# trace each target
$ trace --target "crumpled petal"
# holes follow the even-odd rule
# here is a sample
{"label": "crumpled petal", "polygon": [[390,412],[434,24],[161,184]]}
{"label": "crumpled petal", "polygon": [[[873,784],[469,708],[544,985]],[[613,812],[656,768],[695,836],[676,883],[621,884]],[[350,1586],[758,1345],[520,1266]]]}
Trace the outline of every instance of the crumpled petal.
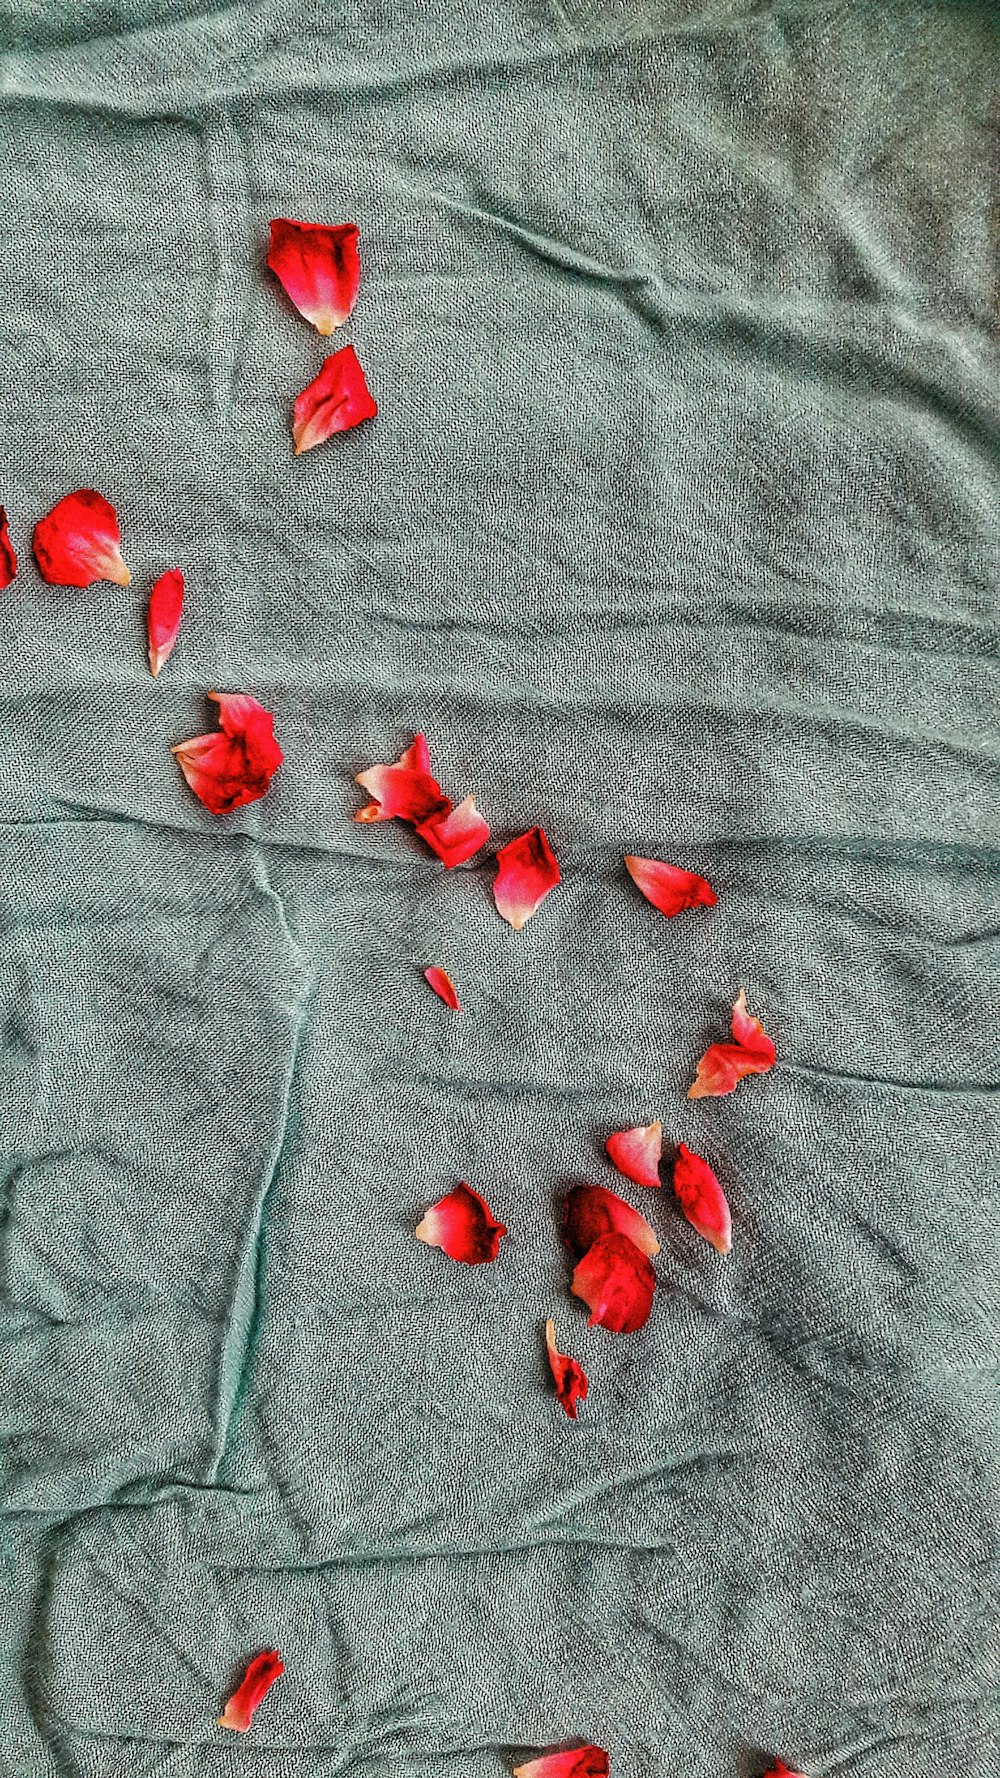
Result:
{"label": "crumpled petal", "polygon": [[356,813],[355,820],[361,822],[399,818],[414,824],[423,823],[433,816],[447,815],[452,806],[432,774],[399,764],[392,765],[375,765],[357,776],[356,780],[374,799],[375,812],[370,814],[371,804]]}
{"label": "crumpled petal", "polygon": [[243,1680],[228,1702],[223,1715],[218,1720],[218,1726],[241,1733],[249,1731],[255,1712],[272,1686],[285,1670],[280,1654],[275,1650],[268,1650],[261,1653],[250,1662]]}
{"label": "crumpled petal", "polygon": [[573,1273],[570,1290],[592,1310],[588,1325],[600,1325],[614,1332],[631,1332],[640,1330],[649,1319],[655,1286],[655,1275],[649,1259],[628,1237],[620,1233],[610,1233],[599,1238],[580,1259]]}
{"label": "crumpled petal", "polygon": [[423,971],[426,980],[434,991],[444,1002],[447,1006],[456,1012],[460,1011],[461,1007],[455,987],[450,977],[446,971],[438,966],[431,966]]}
{"label": "crumpled petal", "polygon": [[401,766],[416,771],[431,775],[431,763],[428,743],[423,733],[418,733],[409,747],[403,753],[397,763]]}
{"label": "crumpled petal", "polygon": [[497,1222],[483,1198],[463,1182],[429,1208],[415,1231],[416,1238],[430,1246],[440,1247],[451,1259],[468,1264],[486,1263],[496,1259],[500,1240],[507,1232],[506,1228]]}
{"label": "crumpled petal", "polygon": [[546,1321],[546,1342],[549,1361],[559,1401],[568,1417],[575,1420],[578,1415],[578,1404],[586,1399],[588,1388],[588,1379],[582,1368],[576,1360],[559,1352],[556,1344],[554,1323],[551,1318]]}
{"label": "crumpled petal", "polygon": [[476,808],[474,798],[468,795],[461,804],[418,824],[417,832],[449,869],[465,862],[481,849],[490,838],[491,829]]}
{"label": "crumpled petal", "polygon": [[673,1184],[684,1214],[695,1230],[713,1245],[720,1254],[729,1254],[732,1244],[732,1230],[730,1209],[722,1188],[713,1170],[705,1160],[681,1143],[674,1169]]}
{"label": "crumpled petal", "polygon": [[606,1141],[606,1151],[613,1164],[623,1175],[639,1185],[656,1189],[661,1183],[658,1169],[662,1154],[662,1125],[657,1121],[648,1126],[640,1126],[612,1134]]}
{"label": "crumpled petal", "polygon": [[593,1745],[589,1745],[567,1752],[558,1752],[542,1756],[513,1769],[513,1778],[609,1778],[609,1756],[605,1751]]}
{"label": "crumpled petal", "polygon": [[665,916],[671,917],[690,907],[716,905],[718,897],[707,880],[700,876],[668,863],[625,855],[624,862],[631,877],[647,900]]}
{"label": "crumpled petal", "polygon": [[262,798],[284,757],[273,733],[273,716],[250,695],[212,693],[207,694],[220,708],[220,732],[199,736],[172,748],[191,790],[212,813],[222,814]]}
{"label": "crumpled petal", "polygon": [[543,830],[537,826],[498,850],[497,856],[498,872],[494,885],[494,897],[499,914],[516,930],[520,930],[537,909],[543,899],[560,881],[559,867]]}
{"label": "crumpled petal", "polygon": [[714,1044],[704,1054],[698,1064],[695,1081],[689,1089],[688,1097],[693,1099],[705,1096],[723,1096],[733,1091],[740,1080],[748,1075],[768,1072],[775,1064],[776,1056],[775,1047],[758,1020],[749,1015],[746,1006],[745,991],[741,989],[732,1014],[732,1033],[737,1042]]}
{"label": "crumpled petal", "polygon": [[0,506],[0,591],[10,585],[16,576],[17,566],[17,557],[10,536],[7,517],[4,507]]}
{"label": "crumpled petal", "polygon": [[40,573],[51,584],[84,588],[100,581],[109,581],[124,587],[130,585],[131,575],[121,556],[119,523],[114,508],[100,493],[90,489],[81,489],[61,499],[35,527],[33,546]]}
{"label": "crumpled petal", "polygon": [[308,224],[281,218],[270,223],[270,244],[267,263],[300,314],[314,325],[321,335],[328,336],[345,322],[356,304],[360,281],[360,262],[358,248],[358,227],[353,224],[334,225]]}
{"label": "crumpled petal", "polygon": [[179,633],[183,609],[184,581],[182,573],[175,568],[163,574],[154,585],[150,596],[147,620],[150,668],[153,676],[157,676],[173,650]]}
{"label": "crumpled petal", "polygon": [[377,415],[377,406],[367,387],[363,370],[352,346],[346,346],[326,358],[319,374],[296,399],[293,412],[293,434],[296,455],[311,450],[334,434],[348,430]]}
{"label": "crumpled petal", "polygon": [[644,1254],[651,1257],[659,1252],[659,1244],[653,1230],[644,1217],[616,1194],[601,1186],[581,1184],[572,1187],[566,1197],[563,1219],[563,1238],[575,1257],[579,1258],[602,1236],[612,1233],[622,1233]]}

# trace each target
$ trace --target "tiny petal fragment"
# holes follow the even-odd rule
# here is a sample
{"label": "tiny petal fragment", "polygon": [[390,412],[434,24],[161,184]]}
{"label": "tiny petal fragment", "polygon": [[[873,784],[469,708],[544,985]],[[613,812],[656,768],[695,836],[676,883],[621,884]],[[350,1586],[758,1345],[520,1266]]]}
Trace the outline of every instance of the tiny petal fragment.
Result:
{"label": "tiny petal fragment", "polygon": [[240,1685],[227,1704],[223,1716],[218,1719],[218,1726],[245,1734],[250,1728],[254,1714],[272,1686],[285,1670],[280,1654],[275,1649],[263,1652],[252,1660]]}
{"label": "tiny petal fragment", "polygon": [[578,1416],[578,1404],[586,1399],[588,1388],[588,1379],[582,1368],[576,1360],[559,1352],[556,1345],[554,1322],[550,1317],[546,1324],[546,1342],[549,1361],[559,1401],[568,1417],[575,1420]]}
{"label": "tiny petal fragment", "polygon": [[787,1767],[781,1760],[777,1760],[775,1764],[763,1774],[763,1778],[804,1778],[804,1775]]}
{"label": "tiny petal fragment", "polygon": [[357,776],[356,781],[374,798],[377,813],[369,814],[370,805],[356,813],[356,821],[385,820],[399,818],[415,824],[423,823],[432,817],[447,814],[451,806],[437,782],[429,773],[399,764],[374,766]]}
{"label": "tiny petal fragment", "polygon": [[609,1755],[593,1744],[570,1751],[548,1754],[513,1769],[513,1778],[608,1778],[610,1768]]}
{"label": "tiny petal fragment", "polygon": [[465,1183],[460,1183],[455,1189],[429,1208],[415,1231],[416,1238],[430,1246],[439,1247],[452,1259],[469,1265],[495,1261],[500,1240],[507,1232],[506,1228],[497,1222],[484,1200]]}
{"label": "tiny petal fragment", "polygon": [[672,917],[687,908],[698,906],[714,907],[718,898],[711,886],[703,877],[667,863],[626,855],[624,861],[629,873],[643,895],[665,916]]}
{"label": "tiny petal fragment", "polygon": [[560,881],[559,867],[543,830],[536,826],[497,851],[498,872],[494,886],[494,897],[499,914],[516,930],[521,930],[545,897]]}
{"label": "tiny petal fragment", "polygon": [[747,1013],[745,991],[741,989],[732,1015],[732,1033],[737,1042],[714,1044],[706,1051],[698,1065],[695,1081],[689,1090],[688,1097],[693,1099],[705,1096],[723,1096],[733,1091],[741,1079],[748,1075],[767,1072],[775,1065],[776,1055],[775,1048],[760,1022]]}
{"label": "tiny petal fragment", "polygon": [[183,608],[184,580],[181,571],[174,569],[168,571],[155,583],[150,596],[148,611],[148,631],[150,667],[153,676],[157,676],[173,650],[179,633]]}
{"label": "tiny petal fragment", "polygon": [[197,737],[172,749],[192,791],[212,813],[222,814],[262,798],[284,757],[273,732],[273,716],[248,694],[207,694],[219,706],[221,731]]}
{"label": "tiny petal fragment", "polygon": [[574,1256],[579,1258],[602,1236],[613,1233],[623,1234],[644,1254],[651,1257],[659,1252],[659,1244],[650,1224],[621,1197],[601,1186],[581,1184],[570,1188],[564,1208],[563,1237]]}
{"label": "tiny petal fragment", "polygon": [[131,575],[121,556],[118,519],[114,509],[104,497],[94,490],[82,489],[63,498],[35,527],[33,542],[34,551],[41,576],[51,584],[84,588],[100,581],[109,581],[124,587],[130,585]]}
{"label": "tiny petal fragment", "polygon": [[0,591],[10,585],[16,576],[17,560],[9,532],[7,516],[4,508],[0,505]]}
{"label": "tiny petal fragment", "polygon": [[417,830],[419,834],[449,869],[468,861],[490,838],[491,829],[476,808],[474,798],[470,795],[458,806],[419,824]]}
{"label": "tiny petal fragment", "polygon": [[270,224],[270,245],[267,262],[300,314],[314,325],[321,335],[329,336],[346,321],[355,306],[360,282],[360,267],[357,226],[352,223],[334,226],[302,223],[286,219],[275,219]]}
{"label": "tiny petal fragment", "polygon": [[624,1333],[640,1330],[648,1320],[653,1300],[655,1277],[649,1258],[624,1234],[612,1233],[599,1238],[576,1265],[570,1288],[591,1310],[588,1326],[601,1325],[611,1331]]}
{"label": "tiny petal fragment", "polygon": [[335,434],[352,428],[377,415],[377,406],[367,387],[363,370],[351,345],[326,358],[319,374],[295,400],[293,418],[293,433],[296,456],[312,449]]}
{"label": "tiny petal fragment", "polygon": [[693,1227],[723,1255],[730,1253],[732,1243],[731,1213],[724,1192],[713,1170],[705,1160],[681,1143],[674,1169],[673,1184],[684,1214]]}
{"label": "tiny petal fragment", "polygon": [[449,1008],[456,1012],[461,1010],[459,999],[452,980],[445,970],[437,966],[431,966],[423,971],[425,978],[433,990]]}
{"label": "tiny petal fragment", "polygon": [[648,1126],[641,1126],[612,1134],[606,1141],[606,1151],[613,1164],[623,1175],[639,1185],[654,1189],[660,1187],[659,1165],[662,1155],[662,1125],[657,1121]]}

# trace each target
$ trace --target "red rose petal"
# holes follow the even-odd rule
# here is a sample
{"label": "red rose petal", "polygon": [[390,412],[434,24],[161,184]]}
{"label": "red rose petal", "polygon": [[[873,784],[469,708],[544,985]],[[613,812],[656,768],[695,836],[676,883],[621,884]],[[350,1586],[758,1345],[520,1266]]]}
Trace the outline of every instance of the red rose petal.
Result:
{"label": "red rose petal", "polygon": [[578,1403],[586,1399],[588,1388],[588,1379],[582,1368],[576,1360],[559,1352],[556,1346],[554,1322],[551,1318],[546,1321],[546,1342],[549,1361],[559,1401],[568,1417],[575,1420],[578,1415]]}
{"label": "red rose petal", "polygon": [[612,1233],[624,1234],[643,1254],[651,1257],[659,1252],[659,1244],[653,1230],[644,1217],[616,1194],[601,1186],[582,1184],[571,1188],[564,1204],[563,1237],[575,1257],[580,1258],[599,1238]]}
{"label": "red rose petal", "polygon": [[714,906],[718,898],[711,886],[703,877],[667,863],[626,855],[624,861],[631,877],[647,900],[668,918],[691,906]]}
{"label": "red rose petal", "polygon": [[296,455],[311,450],[334,434],[348,430],[377,415],[377,406],[367,387],[363,370],[351,345],[326,358],[319,374],[295,400],[293,418],[293,433]]}
{"label": "red rose petal", "polygon": [[460,1183],[454,1190],[429,1207],[415,1231],[416,1238],[430,1246],[439,1247],[454,1260],[470,1265],[496,1260],[500,1240],[508,1231],[495,1220],[485,1201],[465,1183]]}
{"label": "red rose petal", "polygon": [[286,219],[275,219],[270,224],[270,245],[267,262],[299,313],[314,325],[321,335],[328,336],[344,323],[355,306],[360,282],[360,263],[358,249],[358,230],[354,223],[334,226],[301,223]]}
{"label": "red rose petal", "polygon": [[637,1184],[650,1188],[658,1188],[661,1183],[658,1169],[662,1153],[662,1125],[657,1121],[648,1126],[641,1126],[612,1134],[605,1143],[607,1154],[618,1171]]}
{"label": "red rose petal", "polygon": [[393,765],[375,765],[357,776],[356,780],[375,800],[377,813],[369,813],[370,805],[355,814],[355,821],[385,820],[399,818],[415,824],[425,822],[432,816],[447,814],[451,806],[435,779],[428,773],[397,764]]}
{"label": "red rose petal", "polygon": [[179,633],[183,608],[184,580],[181,571],[174,569],[166,572],[155,583],[150,596],[147,619],[150,667],[153,676],[157,676],[172,652]]}
{"label": "red rose petal", "polygon": [[730,1253],[732,1242],[731,1214],[724,1192],[713,1170],[705,1160],[681,1143],[673,1177],[674,1188],[685,1216],[692,1226],[723,1255]]}
{"label": "red rose petal", "polygon": [[600,1325],[614,1332],[637,1332],[647,1323],[651,1309],[655,1285],[655,1276],[648,1257],[629,1239],[620,1232],[601,1236],[577,1263],[571,1282],[571,1291],[592,1310],[588,1325]]}
{"label": "red rose petal", "polygon": [[17,560],[9,532],[7,516],[4,508],[0,505],[0,590],[5,588],[16,578]]}
{"label": "red rose petal", "polygon": [[257,1709],[275,1682],[286,1671],[280,1655],[275,1649],[263,1652],[252,1660],[240,1685],[227,1703],[223,1716],[218,1719],[218,1726],[241,1733],[247,1732]]}
{"label": "red rose petal", "polygon": [[434,816],[418,825],[417,832],[449,869],[465,862],[481,849],[490,838],[491,829],[476,808],[474,798],[470,795],[460,804],[446,813]]}
{"label": "red rose petal", "polygon": [[248,694],[207,694],[220,706],[220,732],[198,736],[172,749],[192,791],[212,813],[222,814],[262,798],[284,757],[273,733],[273,716]]}
{"label": "red rose petal", "polygon": [[608,1778],[610,1768],[608,1753],[592,1744],[567,1752],[557,1752],[540,1757],[513,1769],[513,1778]]}
{"label": "red rose petal", "polygon": [[500,849],[497,854],[498,873],[494,885],[494,897],[499,914],[516,930],[521,930],[545,897],[560,881],[559,866],[542,829],[536,826]]}
{"label": "red rose petal", "polygon": [[416,735],[410,747],[404,751],[397,763],[401,766],[431,775],[431,765],[429,747],[424,735],[421,733]]}
{"label": "red rose petal", "polygon": [[776,1058],[775,1047],[758,1020],[747,1014],[745,992],[741,989],[732,1016],[732,1032],[737,1041],[733,1044],[723,1043],[711,1045],[698,1063],[695,1082],[689,1089],[688,1097],[693,1099],[705,1096],[723,1096],[733,1091],[741,1079],[748,1075],[767,1072],[774,1066]]}
{"label": "red rose petal", "polygon": [[459,999],[452,980],[445,970],[437,966],[431,966],[424,970],[424,976],[431,987],[447,1006],[456,1012],[461,1010]]}
{"label": "red rose petal", "polygon": [[804,1775],[787,1767],[781,1760],[777,1760],[775,1764],[763,1774],[763,1778],[804,1778]]}
{"label": "red rose petal", "polygon": [[82,489],[63,498],[34,528],[33,548],[42,578],[52,584],[84,588],[100,581],[109,581],[124,587],[130,585],[131,575],[120,554],[120,532],[115,509],[95,490]]}
{"label": "red rose petal", "polygon": [[763,1060],[767,1066],[772,1066],[776,1059],[775,1046],[764,1030],[760,1021],[749,1015],[746,1005],[745,990],[741,989],[733,1010],[731,1030],[737,1043]]}

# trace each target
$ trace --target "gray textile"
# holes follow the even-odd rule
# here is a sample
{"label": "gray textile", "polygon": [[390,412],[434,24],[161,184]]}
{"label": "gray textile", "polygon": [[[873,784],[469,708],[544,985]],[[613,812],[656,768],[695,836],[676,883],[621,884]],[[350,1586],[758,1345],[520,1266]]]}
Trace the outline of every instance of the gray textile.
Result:
{"label": "gray textile", "polygon": [[[1000,1764],[998,1526],[998,641],[996,9],[974,4],[612,0],[235,0],[7,0],[0,8],[0,149],[4,174],[0,487],[22,563],[0,605],[2,1381],[6,1435],[0,1746],[3,1778],[501,1778],[524,1752],[588,1738],[609,1748],[614,1778],[752,1778],[775,1752],[819,1778],[995,1778]],[[657,1303],[642,1334],[587,1332],[557,1235],[557,1198],[574,1178],[616,1183],[600,1147],[608,1129],[654,1117],[715,1163],[734,1205],[735,1253],[723,1262],[681,1220],[672,1196],[624,1188],[660,1231]],[[295,461],[288,409],[327,351],[263,268],[271,216],[359,222],[365,281],[349,328],[381,409],[378,421]],[[475,792],[499,842],[541,821],[565,879],[520,936],[496,917],[489,859],[448,874],[401,826],[356,827],[354,772],[395,755],[420,727],[449,793]],[[187,792],[167,745],[212,726],[207,689],[249,690],[273,710],[287,760],[264,803],[216,821]],[[134,586],[69,593],[40,583],[29,553],[34,520],[81,484],[116,502]],[[689,1103],[684,1090],[741,984],[778,1045],[780,1067],[726,1099]],[[465,1177],[511,1229],[495,1267],[461,1268],[412,1239],[421,1209]],[[623,851],[668,858],[711,877],[720,905],[665,923],[624,878]],[[189,605],[177,653],[157,683],[144,667],[143,612],[152,578],[174,563],[186,571]],[[274,1644],[288,1669],[244,1740],[214,1725],[248,1656]],[[547,1314],[591,1374],[591,1399],[574,1427],[553,1399],[540,1331]],[[430,961],[453,971],[466,1011],[449,1015],[420,977]]]}

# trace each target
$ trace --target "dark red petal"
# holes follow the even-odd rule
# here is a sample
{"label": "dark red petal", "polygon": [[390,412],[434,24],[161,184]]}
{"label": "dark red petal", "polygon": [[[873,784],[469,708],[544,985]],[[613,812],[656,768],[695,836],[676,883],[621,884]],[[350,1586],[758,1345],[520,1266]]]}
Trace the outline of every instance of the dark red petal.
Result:
{"label": "dark red petal", "polygon": [[647,900],[668,918],[691,906],[714,906],[718,898],[711,886],[703,877],[667,863],[626,855],[624,861],[631,877]]}
{"label": "dark red petal", "polygon": [[397,817],[415,824],[425,822],[432,816],[439,816],[450,811],[451,806],[433,776],[398,764],[394,765],[377,765],[358,775],[356,780],[375,800],[378,807],[377,817],[369,815],[367,809],[357,812],[356,820],[389,819]]}
{"label": "dark red petal", "polygon": [[689,1089],[688,1097],[694,1099],[706,1096],[723,1096],[732,1092],[741,1079],[749,1075],[767,1072],[774,1066],[776,1057],[774,1045],[759,1022],[746,1012],[745,993],[741,990],[733,1012],[732,1029],[738,1040],[735,1044],[723,1043],[711,1045],[698,1063],[695,1082]]}
{"label": "dark red petal", "polygon": [[460,1183],[455,1189],[429,1208],[415,1231],[416,1238],[431,1246],[439,1247],[452,1259],[470,1265],[496,1260],[500,1240],[507,1232],[506,1228],[497,1222],[483,1199],[465,1183]]}
{"label": "dark red petal", "polygon": [[262,798],[284,757],[274,736],[272,715],[248,694],[208,694],[219,706],[221,731],[199,736],[172,749],[191,789],[212,813],[222,814]]}
{"label": "dark red petal", "polygon": [[285,1670],[280,1654],[274,1649],[263,1652],[252,1660],[240,1685],[227,1703],[223,1716],[218,1719],[219,1726],[241,1733],[247,1732],[257,1709],[275,1682]]}
{"label": "dark red petal", "polygon": [[417,832],[449,869],[465,862],[481,849],[490,837],[490,828],[476,808],[473,796],[469,796],[459,805],[444,814],[439,814],[418,825]]}
{"label": "dark red petal", "polygon": [[589,1325],[600,1325],[614,1332],[637,1332],[646,1324],[651,1310],[656,1278],[648,1257],[622,1233],[610,1233],[597,1240],[577,1263],[571,1282],[571,1291],[591,1309]]}
{"label": "dark red petal", "polygon": [[776,1059],[775,1047],[759,1020],[749,1015],[746,1005],[745,990],[741,989],[733,1010],[731,1029],[737,1043],[762,1059],[768,1066],[772,1066]]}
{"label": "dark red petal", "polygon": [[285,219],[276,219],[270,223],[270,245],[267,262],[300,314],[314,325],[321,335],[328,336],[344,323],[355,306],[360,282],[360,263],[358,249],[358,228],[353,224],[332,226],[307,224]]}
{"label": "dark red petal", "polygon": [[582,1184],[570,1188],[564,1208],[563,1238],[575,1257],[579,1258],[599,1239],[607,1234],[618,1233],[625,1235],[642,1253],[651,1257],[659,1251],[659,1245],[654,1232],[648,1222],[621,1197],[601,1186]]}
{"label": "dark red petal", "polygon": [[15,578],[17,567],[17,559],[10,536],[7,517],[4,507],[0,507],[0,590],[7,587]]}
{"label": "dark red petal", "polygon": [[578,1413],[578,1404],[587,1398],[588,1380],[582,1368],[576,1360],[559,1352],[556,1346],[554,1322],[550,1317],[546,1324],[546,1343],[550,1367],[556,1387],[557,1397],[568,1417],[576,1420]]}
{"label": "dark red petal", "polygon": [[104,580],[123,586],[130,585],[131,575],[120,554],[120,532],[115,509],[95,490],[82,489],[63,498],[35,527],[33,548],[41,575],[48,583],[82,588]]}
{"label": "dark red petal", "polygon": [[327,358],[318,376],[297,398],[294,405],[293,432],[296,454],[302,454],[328,439],[334,434],[348,430],[377,415],[377,406],[366,385],[364,374],[353,347],[347,346]]}
{"label": "dark red petal", "polygon": [[681,1143],[675,1163],[673,1181],[675,1190],[685,1216],[695,1229],[723,1255],[730,1253],[732,1242],[731,1215],[726,1197],[714,1172],[706,1161]]}
{"label": "dark red petal", "polygon": [[650,1188],[658,1188],[661,1183],[658,1169],[662,1153],[662,1125],[657,1121],[648,1126],[641,1126],[612,1134],[606,1141],[606,1150],[610,1159],[619,1172],[637,1184]]}
{"label": "dark red petal", "polygon": [[513,1769],[513,1778],[609,1778],[609,1755],[593,1744],[567,1752],[559,1752],[542,1756]]}
{"label": "dark red petal", "polygon": [[542,828],[536,827],[504,846],[497,853],[498,873],[493,887],[497,909],[516,931],[522,929],[544,898],[560,881],[559,867]]}
{"label": "dark red petal", "polygon": [[453,982],[445,970],[437,966],[431,966],[423,971],[426,980],[434,991],[448,1007],[457,1012],[461,1010],[460,1003]]}
{"label": "dark red petal", "polygon": [[150,595],[147,619],[150,667],[153,676],[157,676],[172,652],[179,633],[183,608],[184,580],[181,571],[174,569],[168,571],[157,580]]}

